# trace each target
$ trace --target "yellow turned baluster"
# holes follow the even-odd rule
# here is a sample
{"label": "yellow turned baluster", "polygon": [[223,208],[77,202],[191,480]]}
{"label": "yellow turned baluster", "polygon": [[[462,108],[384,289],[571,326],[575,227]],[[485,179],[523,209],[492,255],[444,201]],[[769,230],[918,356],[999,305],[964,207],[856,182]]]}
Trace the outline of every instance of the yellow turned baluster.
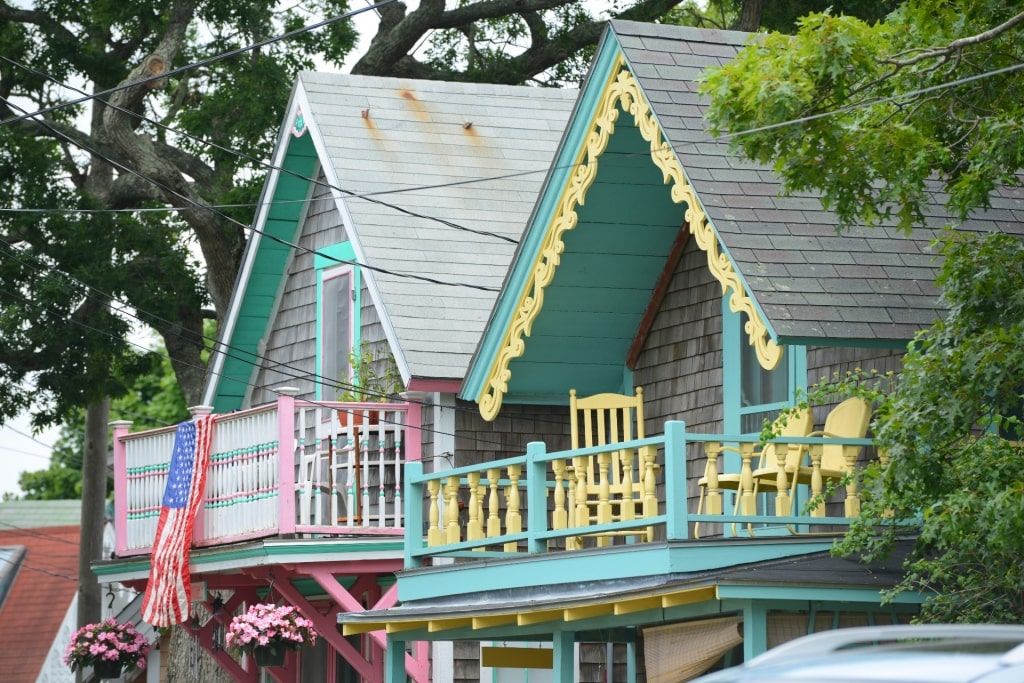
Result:
{"label": "yellow turned baluster", "polygon": [[[479,487],[480,475],[479,471],[467,474],[467,478],[469,489],[468,520],[467,525],[466,540],[479,540],[483,537],[482,530],[482,523],[480,513]],[[484,550],[481,546],[480,550]]]}
{"label": "yellow turned baluster", "polygon": [[752,468],[753,446],[750,444],[745,444],[741,446],[741,471],[740,486],[741,490],[740,509],[740,514],[745,515],[756,515],[756,499],[753,492],[753,475]]}
{"label": "yellow turned baluster", "polygon": [[442,532],[439,522],[439,508],[438,499],[441,486],[439,480],[429,480],[428,485],[430,499],[428,517],[429,517],[428,530],[428,546],[433,547],[442,545]]}
{"label": "yellow turned baluster", "polygon": [[490,492],[488,502],[488,511],[487,538],[494,538],[501,535],[501,530],[499,512],[499,504],[500,506],[498,491],[500,470],[496,468],[488,469],[488,479]]}
{"label": "yellow turned baluster", "polygon": [[721,452],[721,444],[716,442],[708,442],[705,448],[707,460],[706,469],[707,486],[706,487],[705,510],[707,514],[722,514],[723,509],[722,502],[722,495],[719,487],[718,472],[718,466],[717,462]]}
{"label": "yellow turned baluster", "polygon": [[[651,445],[642,447],[641,455],[643,467],[643,514],[645,518],[651,518],[658,515],[658,503],[656,491],[657,481],[656,483],[655,465],[657,450],[655,446]],[[654,526],[647,526],[646,540],[651,543],[654,539]]]}
{"label": "yellow turned baluster", "polygon": [[855,472],[855,467],[858,454],[860,449],[858,447],[844,446],[843,454],[846,465],[846,471],[849,475],[846,484],[846,488],[845,513],[847,517],[852,517],[859,516],[860,510],[860,501]]}
{"label": "yellow turned baluster", "polygon": [[554,494],[554,510],[552,514],[552,529],[557,530],[567,528],[567,522],[565,482],[566,468],[564,459],[557,459],[552,462],[555,483]]}
{"label": "yellow turned baluster", "polygon": [[[811,493],[812,499],[820,499],[823,489],[823,483],[821,471],[822,449],[820,445],[812,447],[811,452],[812,471],[811,478]],[[822,499],[809,514],[814,517],[821,517],[825,516],[825,509],[824,502]]]}
{"label": "yellow turned baluster", "polygon": [[[611,452],[604,452],[597,455],[599,481],[597,515],[597,524],[604,524],[612,522],[612,507],[610,500],[611,483],[610,478],[610,469],[612,456]],[[598,548],[610,546],[611,539],[606,536],[602,536],[597,539]]]}
{"label": "yellow turned baluster", "polygon": [[[519,534],[522,530],[522,521],[520,508],[519,481],[522,469],[520,465],[509,465],[508,470],[510,484],[506,496],[507,504],[506,529],[508,534]],[[504,551],[509,552],[516,552],[518,548],[518,542],[504,543]]]}
{"label": "yellow turned baluster", "polygon": [[623,493],[624,498],[620,508],[621,512],[619,517],[624,521],[631,521],[636,519],[636,500],[633,496],[634,489],[633,466],[636,451],[631,448],[620,451],[620,461],[622,470],[620,480],[622,484],[620,489]]}
{"label": "yellow turned baluster", "polygon": [[447,477],[447,485],[445,489],[445,498],[446,544],[454,544],[460,541],[459,515],[458,502],[459,478],[456,476]]}
{"label": "yellow turned baluster", "polygon": [[789,449],[797,447],[793,445],[787,446],[783,444],[776,443],[774,447],[777,463],[776,490],[776,515],[781,516],[789,515],[790,509],[790,502],[788,478],[786,467],[787,456]]}
{"label": "yellow turned baluster", "polygon": [[[587,485],[586,481],[588,457],[573,457],[573,474],[575,478],[575,484],[570,484],[573,488],[575,500],[574,509],[569,519],[570,525],[575,528],[585,527],[589,525],[589,510],[586,503],[587,497]],[[583,538],[578,536],[567,539],[567,549],[581,549],[583,545]]]}

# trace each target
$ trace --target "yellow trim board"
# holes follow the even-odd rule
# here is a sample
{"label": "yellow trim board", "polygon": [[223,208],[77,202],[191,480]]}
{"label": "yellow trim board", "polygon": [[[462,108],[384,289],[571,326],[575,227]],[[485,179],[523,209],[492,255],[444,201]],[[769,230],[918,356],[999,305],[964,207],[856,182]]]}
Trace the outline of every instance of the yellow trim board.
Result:
{"label": "yellow trim board", "polygon": [[718,600],[717,586],[706,586],[661,596],[662,608],[674,607],[701,602],[707,600]]}
{"label": "yellow trim board", "polygon": [[502,647],[482,646],[481,651],[481,666],[493,668],[520,668],[553,669],[553,650],[549,648]]}
{"label": "yellow trim board", "polygon": [[543,610],[521,613],[517,615],[517,623],[521,626],[527,626],[554,620],[562,618],[563,614],[563,608]]}
{"label": "yellow trim board", "polygon": [[511,623],[515,623],[517,618],[515,614],[498,614],[496,615],[490,615],[475,617],[472,618],[472,626],[474,630],[479,630]]}
{"label": "yellow trim board", "polygon": [[493,614],[470,617],[459,617],[363,622],[346,622],[342,624],[343,635],[347,636],[382,630],[393,633],[426,628],[429,632],[437,632],[468,627],[477,630],[514,623],[525,626],[561,619],[567,623],[608,614],[621,615],[651,609],[676,607],[719,598],[716,586],[699,586],[674,592],[593,603],[570,607],[541,609],[512,613]]}
{"label": "yellow trim board", "polygon": [[664,183],[672,183],[671,196],[674,203],[686,205],[685,220],[698,246],[706,253],[709,270],[720,283],[724,296],[730,292],[729,305],[732,312],[746,313],[745,331],[762,367],[769,370],[775,368],[782,358],[782,349],[770,336],[765,323],[727,255],[722,251],[716,234],[701,206],[672,148],[667,142],[639,85],[620,54],[611,70],[611,76],[597,105],[584,145],[577,158],[576,169],[564,188],[558,205],[524,285],[520,300],[496,354],[483,388],[477,400],[481,416],[489,421],[497,417],[511,377],[510,362],[524,353],[526,338],[543,306],[546,287],[551,283],[565,248],[562,236],[578,224],[577,207],[583,204],[587,193],[597,176],[599,158],[606,149],[621,110],[631,114],[644,139],[649,143],[652,161],[662,171]]}

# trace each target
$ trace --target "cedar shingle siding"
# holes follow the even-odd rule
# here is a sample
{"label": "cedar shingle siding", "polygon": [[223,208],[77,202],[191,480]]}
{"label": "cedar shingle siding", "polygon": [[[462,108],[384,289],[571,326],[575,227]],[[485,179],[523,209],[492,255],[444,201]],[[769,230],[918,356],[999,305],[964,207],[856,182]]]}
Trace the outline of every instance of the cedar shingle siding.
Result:
{"label": "cedar shingle siding", "polygon": [[[314,257],[311,251],[344,241],[342,222],[328,188],[317,184],[297,241],[303,249],[293,251],[280,297],[280,305],[274,308],[278,313],[271,321],[264,354],[265,359],[257,375],[250,405],[257,405],[275,400],[272,388],[283,386],[294,386],[300,389],[300,398],[313,398],[315,394],[314,377],[316,370],[316,305],[316,275],[313,267]],[[315,178],[322,183],[326,179],[321,170]]]}

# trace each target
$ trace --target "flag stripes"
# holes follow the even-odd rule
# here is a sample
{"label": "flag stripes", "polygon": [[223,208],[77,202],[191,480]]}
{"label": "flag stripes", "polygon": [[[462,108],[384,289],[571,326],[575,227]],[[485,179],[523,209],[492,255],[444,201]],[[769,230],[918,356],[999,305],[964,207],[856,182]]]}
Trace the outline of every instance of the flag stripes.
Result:
{"label": "flag stripes", "polygon": [[143,602],[142,616],[146,622],[158,627],[180,623],[188,619],[191,596],[189,565],[190,549],[195,518],[203,498],[212,442],[214,415],[206,415],[178,425],[170,467],[151,557],[151,567]]}

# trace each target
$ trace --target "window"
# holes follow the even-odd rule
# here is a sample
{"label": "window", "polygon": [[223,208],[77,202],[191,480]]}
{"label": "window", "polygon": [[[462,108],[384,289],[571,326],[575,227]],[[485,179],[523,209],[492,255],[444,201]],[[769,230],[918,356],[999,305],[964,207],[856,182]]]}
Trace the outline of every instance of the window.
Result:
{"label": "window", "polygon": [[321,250],[314,260],[317,277],[317,373],[319,377],[316,394],[318,399],[337,400],[338,396],[346,392],[351,381],[352,371],[349,360],[351,350],[359,345],[360,280],[358,266],[338,262],[355,260],[351,244],[346,242]]}
{"label": "window", "polygon": [[[796,389],[806,383],[806,347],[791,345],[785,347],[782,359],[776,368],[768,371],[762,367],[744,329],[745,316],[730,310],[727,300],[723,297],[723,362],[724,434],[759,435],[765,421],[774,421],[780,409],[795,402]],[[725,472],[740,472],[739,455],[728,453],[723,464]],[[759,514],[774,508],[774,493],[759,496],[758,505]],[[733,503],[726,501],[727,507]]]}
{"label": "window", "polygon": [[725,433],[755,434],[760,432],[766,419],[770,421],[777,416],[779,409],[794,402],[796,387],[806,382],[806,349],[802,346],[786,346],[782,360],[776,368],[768,371],[762,367],[744,329],[744,315],[730,311],[727,300],[723,299],[723,386]]}

